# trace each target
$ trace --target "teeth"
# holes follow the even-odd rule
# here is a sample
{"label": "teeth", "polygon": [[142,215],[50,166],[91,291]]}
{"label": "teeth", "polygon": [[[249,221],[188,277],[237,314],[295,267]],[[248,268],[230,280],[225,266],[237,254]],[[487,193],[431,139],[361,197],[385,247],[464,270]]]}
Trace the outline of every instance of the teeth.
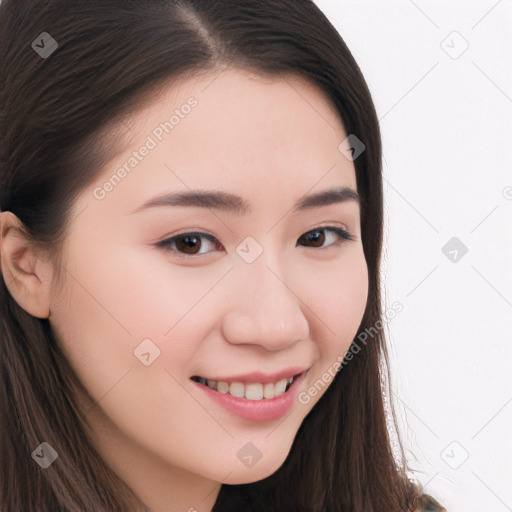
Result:
{"label": "teeth", "polygon": [[282,379],[276,383],[274,387],[274,392],[275,396],[278,396],[284,393],[286,389],[287,383],[287,379]]}
{"label": "teeth", "polygon": [[218,382],[217,385],[217,391],[221,393],[225,394],[229,393],[229,389],[230,387],[228,383],[224,382]]}
{"label": "teeth", "polygon": [[244,396],[244,384],[239,382],[234,382],[230,384],[229,389],[229,394],[236,397],[243,398]]}
{"label": "teeth", "polygon": [[265,399],[269,399],[274,398],[274,384],[272,383],[266,383],[263,387],[263,395]]}
{"label": "teeth", "polygon": [[250,383],[245,386],[245,398],[249,399],[250,400],[261,400],[263,397],[263,385],[259,383]]}
{"label": "teeth", "polygon": [[223,381],[215,381],[199,377],[195,379],[202,384],[207,386],[212,389],[224,394],[229,394],[236,397],[251,400],[271,399],[279,396],[285,393],[287,389],[292,383],[295,378],[282,379],[274,383],[250,383],[246,384],[239,382],[228,383]]}

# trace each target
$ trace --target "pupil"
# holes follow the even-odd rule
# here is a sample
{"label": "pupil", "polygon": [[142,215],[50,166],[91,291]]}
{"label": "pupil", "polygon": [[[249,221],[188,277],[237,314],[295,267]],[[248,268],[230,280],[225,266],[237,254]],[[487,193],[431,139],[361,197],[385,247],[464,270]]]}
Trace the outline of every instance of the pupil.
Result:
{"label": "pupil", "polygon": [[179,250],[184,250],[183,252],[194,254],[194,250],[190,251],[191,248],[192,250],[194,245],[197,245],[198,237],[194,236],[187,236],[180,238],[177,242],[177,246]]}
{"label": "pupil", "polygon": [[[320,242],[318,245],[322,246],[325,238],[325,234],[320,230],[316,230],[318,231],[311,232],[308,236],[309,240],[314,239],[316,238],[316,242]],[[317,235],[320,234],[319,237],[314,235]],[[315,240],[312,241],[315,242]],[[319,239],[320,237],[320,241]]]}

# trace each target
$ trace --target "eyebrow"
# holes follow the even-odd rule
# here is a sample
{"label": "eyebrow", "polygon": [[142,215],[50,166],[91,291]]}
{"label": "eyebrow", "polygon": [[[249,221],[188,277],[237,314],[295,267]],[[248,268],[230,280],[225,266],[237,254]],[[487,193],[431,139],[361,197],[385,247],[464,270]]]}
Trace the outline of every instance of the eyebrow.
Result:
{"label": "eyebrow", "polygon": [[[250,205],[246,200],[239,196],[228,192],[211,190],[191,190],[185,191],[168,193],[150,199],[141,206],[130,212],[132,214],[149,208],[178,206],[201,207],[222,210],[237,215],[244,215],[252,211]],[[294,205],[292,209],[293,214],[319,207],[350,201],[355,201],[360,205],[361,199],[358,193],[353,189],[346,187],[340,187],[319,192],[301,197]]]}

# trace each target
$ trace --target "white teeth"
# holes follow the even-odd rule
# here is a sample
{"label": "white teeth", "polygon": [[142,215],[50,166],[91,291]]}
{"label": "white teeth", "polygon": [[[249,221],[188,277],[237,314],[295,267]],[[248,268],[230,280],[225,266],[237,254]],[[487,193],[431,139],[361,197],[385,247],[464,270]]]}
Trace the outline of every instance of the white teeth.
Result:
{"label": "white teeth", "polygon": [[230,384],[229,389],[229,394],[230,394],[236,397],[243,398],[244,396],[245,387],[243,383],[238,382],[234,382]]}
{"label": "white teeth", "polygon": [[287,384],[287,379],[282,379],[276,383],[274,388],[274,392],[275,396],[279,396],[285,392]]}
{"label": "white teeth", "polygon": [[271,399],[279,396],[285,393],[287,389],[292,383],[294,379],[293,377],[282,379],[275,383],[250,383],[246,384],[239,382],[234,382],[230,383],[222,381],[209,380],[199,377],[198,381],[212,389],[224,394],[230,394],[236,397],[251,400]]}
{"label": "white teeth", "polygon": [[274,384],[272,383],[265,383],[263,387],[263,396],[265,399],[269,399],[274,398]]}
{"label": "white teeth", "polygon": [[263,397],[263,385],[259,383],[251,383],[245,385],[245,398],[251,400],[261,400]]}
{"label": "white teeth", "polygon": [[229,384],[226,382],[219,381],[217,384],[217,391],[221,393],[225,394],[229,393]]}

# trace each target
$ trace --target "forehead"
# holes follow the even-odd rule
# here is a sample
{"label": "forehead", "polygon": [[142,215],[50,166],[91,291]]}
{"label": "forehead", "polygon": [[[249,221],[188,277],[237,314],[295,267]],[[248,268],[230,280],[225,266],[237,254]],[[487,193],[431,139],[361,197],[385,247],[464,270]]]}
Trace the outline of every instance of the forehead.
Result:
{"label": "forehead", "polygon": [[[315,187],[348,186],[356,189],[354,165],[337,149],[346,136],[342,122],[329,100],[317,87],[301,78],[291,75],[268,78],[246,71],[229,69],[223,71],[207,72],[173,82],[159,90],[152,100],[127,120],[127,148],[114,158],[92,186],[100,186],[112,177],[119,168],[124,167],[123,178],[108,195],[108,201],[117,201],[125,211],[131,210],[150,195],[166,191],[199,188],[220,189],[247,197],[252,195],[261,205],[267,199],[297,198]],[[132,155],[145,146],[150,147],[143,157]],[[133,167],[125,165],[131,158]]]}

